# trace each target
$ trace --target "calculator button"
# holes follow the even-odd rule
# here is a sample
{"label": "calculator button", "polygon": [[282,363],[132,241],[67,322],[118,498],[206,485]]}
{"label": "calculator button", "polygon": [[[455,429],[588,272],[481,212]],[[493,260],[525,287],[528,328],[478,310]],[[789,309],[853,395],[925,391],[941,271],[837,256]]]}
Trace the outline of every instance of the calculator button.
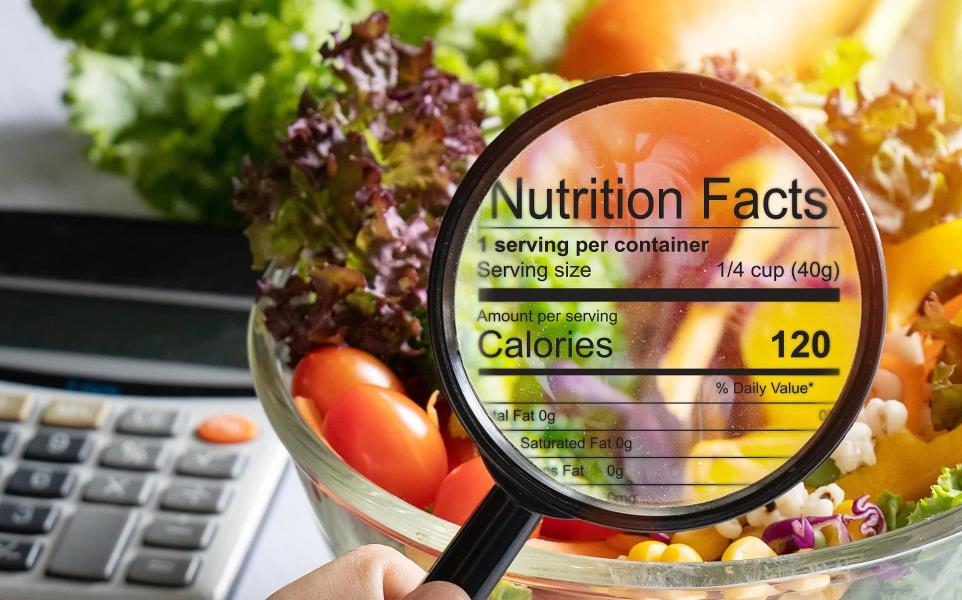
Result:
{"label": "calculator button", "polygon": [[73,435],[60,431],[37,433],[24,449],[23,457],[27,459],[43,461],[67,463],[76,463],[83,462],[89,455],[93,446],[92,442],[86,435]]}
{"label": "calculator button", "polygon": [[17,438],[16,432],[8,429],[0,429],[0,456],[8,454],[13,449],[16,444]]}
{"label": "calculator button", "polygon": [[158,443],[153,443],[134,440],[122,440],[114,442],[106,447],[100,457],[100,465],[107,467],[129,470],[146,471],[157,471],[162,467],[162,454],[163,446]]}
{"label": "calculator button", "polygon": [[189,550],[198,550],[206,548],[212,539],[216,527],[214,522],[179,519],[158,518],[145,530],[144,541],[146,545]]}
{"label": "calculator button", "polygon": [[43,414],[42,420],[43,424],[51,426],[93,429],[101,427],[106,416],[108,407],[104,401],[74,398],[68,399],[63,398],[50,401]]}
{"label": "calculator button", "polygon": [[36,562],[42,550],[42,544],[38,542],[17,540],[5,538],[0,538],[0,571],[26,571],[32,568]]}
{"label": "calculator button", "polygon": [[153,491],[153,481],[142,477],[107,474],[98,474],[84,485],[82,496],[85,501],[120,505],[137,506],[145,504]]}
{"label": "calculator button", "polygon": [[19,467],[7,482],[6,490],[7,494],[48,498],[62,498],[67,496],[75,486],[76,478],[70,471],[62,471],[45,468],[35,468]]}
{"label": "calculator button", "polygon": [[22,393],[0,393],[0,421],[13,421],[20,422],[25,420],[29,415],[34,403],[34,398],[30,395]]}
{"label": "calculator button", "polygon": [[245,465],[244,457],[237,453],[200,449],[190,449],[179,458],[176,467],[177,473],[183,475],[211,478],[228,479],[239,477]]}
{"label": "calculator button", "polygon": [[250,441],[258,435],[258,425],[251,419],[241,414],[224,413],[210,416],[203,420],[196,429],[196,433],[199,438],[210,443],[240,443]]}
{"label": "calculator button", "polygon": [[166,490],[161,500],[161,508],[169,510],[199,513],[219,513],[225,509],[230,497],[230,491],[222,486],[212,486],[180,483],[176,483]]}
{"label": "calculator button", "polygon": [[64,530],[57,545],[53,549],[45,571],[50,575],[85,580],[104,581],[110,579],[119,563],[124,550],[136,527],[139,516],[136,511],[100,508],[102,507],[81,506],[73,516]]}
{"label": "calculator button", "polygon": [[173,587],[182,587],[189,586],[193,581],[200,567],[201,560],[198,556],[175,557],[142,553],[137,555],[131,563],[127,573],[127,580],[131,582],[158,586]]}
{"label": "calculator button", "polygon": [[151,436],[166,437],[174,436],[178,431],[182,422],[181,415],[177,410],[142,408],[133,408],[124,413],[118,420],[116,428],[118,432],[127,434]]}
{"label": "calculator button", "polygon": [[27,502],[1,502],[0,507],[0,531],[12,533],[29,534],[39,534],[48,533],[54,526],[59,516],[59,509],[55,506],[46,506],[38,505]]}

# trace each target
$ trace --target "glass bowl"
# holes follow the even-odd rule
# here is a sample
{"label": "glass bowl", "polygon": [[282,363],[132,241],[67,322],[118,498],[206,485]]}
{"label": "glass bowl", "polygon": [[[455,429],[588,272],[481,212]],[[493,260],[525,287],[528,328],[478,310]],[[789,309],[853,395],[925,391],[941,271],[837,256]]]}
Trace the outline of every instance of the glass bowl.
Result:
{"label": "glass bowl", "polygon": [[[538,548],[525,548],[513,564],[506,579],[514,584],[502,596],[506,599],[604,598],[685,599],[837,598],[881,600],[885,598],[945,600],[962,597],[962,511],[954,510],[919,524],[861,542],[777,558],[691,564],[677,563],[645,563],[562,554]],[[249,359],[256,391],[274,430],[291,455],[320,526],[335,553],[340,554],[363,544],[378,543],[395,547],[426,568],[455,534],[456,526],[408,504],[375,485],[348,467],[319,439],[300,417],[289,391],[290,372],[278,358],[278,348],[264,326],[263,314],[256,307],[252,312],[248,342]]]}

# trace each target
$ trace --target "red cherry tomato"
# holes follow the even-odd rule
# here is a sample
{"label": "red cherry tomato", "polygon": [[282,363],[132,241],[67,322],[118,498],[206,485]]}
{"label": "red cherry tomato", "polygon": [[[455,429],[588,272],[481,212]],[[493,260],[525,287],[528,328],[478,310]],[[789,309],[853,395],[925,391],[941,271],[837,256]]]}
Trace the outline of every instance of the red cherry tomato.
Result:
{"label": "red cherry tomato", "polygon": [[602,540],[619,533],[620,531],[576,519],[560,519],[548,517],[543,517],[541,528],[541,537],[564,541],[587,541]]}
{"label": "red cherry tomato", "polygon": [[447,460],[444,443],[438,428],[430,421],[422,408],[401,393],[386,388],[369,385],[360,385],[342,394],[328,411],[322,426],[323,436],[332,448],[349,465],[376,484],[402,499],[420,508],[424,508],[432,502],[447,471]]}
{"label": "red cherry tomato", "polygon": [[367,352],[346,346],[326,346],[314,350],[303,358],[296,366],[293,373],[292,391],[293,395],[311,398],[321,415],[327,414],[335,400],[343,393],[361,384],[368,384],[392,389],[403,394],[404,388],[392,371],[378,359]]}
{"label": "red cherry tomato", "polygon": [[455,468],[473,458],[478,456],[478,451],[472,440],[468,438],[453,437],[449,437],[445,439],[449,465],[450,468]]}
{"label": "red cherry tomato", "polygon": [[439,488],[434,505],[434,515],[462,526],[470,515],[491,489],[494,482],[487,470],[481,457],[475,457],[454,468],[444,479]]}
{"label": "red cherry tomato", "polygon": [[[491,489],[494,483],[481,457],[475,456],[452,470],[442,482],[434,503],[434,514],[439,517],[462,526]],[[537,538],[540,532],[540,522],[531,535],[530,538]]]}

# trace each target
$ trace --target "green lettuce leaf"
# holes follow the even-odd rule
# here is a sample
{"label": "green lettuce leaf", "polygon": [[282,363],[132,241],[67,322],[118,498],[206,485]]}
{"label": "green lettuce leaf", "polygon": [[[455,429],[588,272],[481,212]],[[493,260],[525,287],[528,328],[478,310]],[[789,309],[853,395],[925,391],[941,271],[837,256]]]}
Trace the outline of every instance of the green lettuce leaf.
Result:
{"label": "green lettuce leaf", "polygon": [[875,502],[882,510],[885,517],[888,530],[894,530],[918,523],[928,518],[947,511],[962,505],[962,464],[952,468],[944,468],[935,484],[931,486],[931,493],[928,497],[915,501],[906,501],[899,495],[886,491],[875,498]]}
{"label": "green lettuce leaf", "polygon": [[925,519],[962,505],[962,464],[953,468],[944,468],[936,483],[931,489],[931,495],[918,501],[906,519],[906,524],[910,525],[921,522]]}
{"label": "green lettuce leaf", "polygon": [[[34,8],[55,34],[75,42],[66,96],[71,124],[90,139],[88,158],[97,166],[128,178],[146,202],[165,215],[238,226],[242,221],[230,205],[231,179],[244,155],[259,161],[277,156],[278,141],[296,113],[299,99],[305,88],[320,101],[344,87],[316,52],[335,30],[344,31],[347,25],[376,7],[388,8],[401,40],[420,45],[427,36],[436,40],[438,65],[464,79],[498,87],[542,70],[555,58],[567,27],[592,0],[384,0],[323,0],[116,0],[89,2],[82,0],[33,0]],[[411,161],[422,166],[419,173],[392,169],[392,176],[424,177],[428,163]],[[396,146],[397,158],[403,158],[404,148]],[[527,35],[538,27],[539,36]]]}
{"label": "green lettuce leaf", "polygon": [[59,37],[72,40],[85,47],[109,54],[138,56],[168,62],[180,62],[214,31],[223,18],[235,16],[248,11],[277,12],[278,0],[106,0],[100,1],[78,0],[32,0],[32,5],[45,24]]}
{"label": "green lettuce leaf", "polygon": [[218,17],[209,34],[176,63],[155,60],[139,55],[121,56],[79,47],[71,53],[71,70],[66,94],[72,126],[91,137],[87,156],[96,166],[128,177],[142,197],[160,212],[170,216],[236,225],[243,221],[230,205],[231,181],[244,155],[259,160],[277,155],[277,139],[296,113],[299,96],[306,87],[321,97],[338,89],[334,75],[321,61],[316,50],[350,14],[338,3],[318,3],[305,0],[281,0],[277,3],[262,4],[273,12],[244,12],[221,18],[220,13],[209,15],[208,20]]}
{"label": "green lettuce leaf", "polygon": [[528,76],[516,85],[509,84],[498,88],[484,90],[481,97],[481,104],[485,111],[486,118],[483,124],[484,132],[487,139],[492,139],[506,126],[523,114],[546,99],[581,83],[580,81],[567,80],[557,75],[545,73]]}
{"label": "green lettuce leaf", "polygon": [[889,492],[884,492],[875,499],[876,504],[880,507],[884,515],[887,529],[891,531],[908,525],[908,516],[915,508],[915,502],[906,502],[900,495]]}
{"label": "green lettuce leaf", "polygon": [[438,46],[438,66],[457,75],[461,79],[486,87],[515,84],[527,76],[549,70],[560,54],[570,29],[598,0],[380,0],[371,7],[386,11],[392,17],[392,31],[405,42],[418,44],[430,36]]}

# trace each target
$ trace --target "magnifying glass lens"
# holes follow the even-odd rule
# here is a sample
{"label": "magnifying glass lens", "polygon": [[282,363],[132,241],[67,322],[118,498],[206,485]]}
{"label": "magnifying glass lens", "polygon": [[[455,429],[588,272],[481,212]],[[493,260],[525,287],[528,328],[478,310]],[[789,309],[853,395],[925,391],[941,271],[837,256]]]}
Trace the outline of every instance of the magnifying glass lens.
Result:
{"label": "magnifying glass lens", "polygon": [[561,120],[529,142],[479,190],[460,215],[461,237],[452,247],[453,306],[450,322],[467,403],[498,451],[510,457],[524,476],[587,505],[622,514],[653,514],[749,494],[791,468],[795,457],[818,442],[819,433],[838,424],[837,405],[842,402],[865,336],[859,242],[853,240],[853,220],[836,187],[781,138],[745,116],[713,104],[676,97],[646,97],[603,104]]}
{"label": "magnifying glass lens", "polygon": [[474,598],[484,598],[544,515],[582,519],[626,532],[691,530],[742,515],[783,495],[832,454],[861,409],[879,357],[885,314],[884,268],[877,234],[864,200],[839,162],[810,130],[764,99],[721,81],[683,73],[645,73],[594,81],[554,97],[515,121],[489,145],[466,174],[444,218],[432,260],[429,303],[432,347],[449,402],[484,457],[496,484],[426,577],[459,584]]}

